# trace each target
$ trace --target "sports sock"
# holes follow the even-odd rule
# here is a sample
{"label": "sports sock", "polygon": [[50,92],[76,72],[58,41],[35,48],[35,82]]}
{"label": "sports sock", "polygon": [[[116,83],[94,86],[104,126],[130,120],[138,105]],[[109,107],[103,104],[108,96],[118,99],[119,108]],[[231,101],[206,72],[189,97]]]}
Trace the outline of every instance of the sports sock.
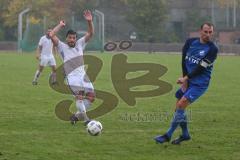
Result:
{"label": "sports sock", "polygon": [[39,70],[37,70],[34,77],[33,81],[37,81],[41,73]]}
{"label": "sports sock", "polygon": [[89,119],[86,113],[86,110],[83,100],[76,100],[76,106],[78,110],[79,111],[75,114],[81,121],[81,119],[85,121],[88,121]]}
{"label": "sports sock", "polygon": [[92,103],[87,99],[85,99],[83,100],[86,110],[88,110],[89,109]]}
{"label": "sports sock", "polygon": [[184,120],[184,116],[185,110],[183,109],[176,109],[176,111],[174,115],[173,119],[171,123],[171,125],[166,134],[167,134],[167,135],[170,139],[172,135],[180,123]]}
{"label": "sports sock", "polygon": [[182,136],[185,137],[189,137],[189,133],[187,123],[187,116],[188,115],[184,114],[184,119],[181,123],[180,121],[180,126],[182,130]]}

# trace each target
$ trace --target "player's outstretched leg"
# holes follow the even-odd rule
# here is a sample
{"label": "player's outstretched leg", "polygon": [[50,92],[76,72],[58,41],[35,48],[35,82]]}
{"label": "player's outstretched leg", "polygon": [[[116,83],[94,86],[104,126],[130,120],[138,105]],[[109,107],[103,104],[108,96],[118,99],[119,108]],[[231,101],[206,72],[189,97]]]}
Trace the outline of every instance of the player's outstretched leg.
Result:
{"label": "player's outstretched leg", "polygon": [[76,102],[76,106],[78,111],[70,118],[71,124],[75,124],[78,122],[76,121],[83,120],[85,122],[89,121],[89,119],[86,113],[86,108],[84,104],[83,99],[77,99]]}
{"label": "player's outstretched leg", "polygon": [[79,120],[83,120],[84,122],[85,127],[90,121],[90,120],[87,115],[86,112],[80,112],[78,111],[70,117],[70,121],[72,125],[75,125]]}
{"label": "player's outstretched leg", "polygon": [[71,124],[74,125],[78,122],[76,121],[80,121],[79,120],[77,116],[78,112],[77,112],[71,116],[70,119]]}
{"label": "player's outstretched leg", "polygon": [[53,85],[57,84],[56,77],[56,72],[52,72],[50,75],[51,81],[52,86]]}
{"label": "player's outstretched leg", "polygon": [[37,85],[38,83],[38,79],[40,76],[43,70],[44,66],[39,66],[39,68],[36,72],[34,76],[34,78],[32,82],[32,85]]}
{"label": "player's outstretched leg", "polygon": [[77,112],[70,118],[71,124],[75,124],[78,122],[76,121],[82,120],[84,121],[84,125],[87,125],[90,121],[89,117],[87,116],[86,109],[88,109],[91,105],[95,98],[95,94],[93,92],[89,92],[86,94],[86,98],[85,96],[84,100],[82,95],[78,96],[76,97],[78,97],[76,101],[76,105],[78,112]]}
{"label": "player's outstretched leg", "polygon": [[[95,99],[95,95],[94,91],[90,91],[92,92],[88,92],[87,91],[86,96],[83,100],[83,102],[85,106],[86,110],[88,110],[91,106]],[[89,118],[88,120],[84,122],[85,127],[91,120]]]}
{"label": "player's outstretched leg", "polygon": [[52,71],[52,73],[50,75],[51,80],[51,84],[54,84],[52,85],[57,84],[56,70],[56,66],[54,64],[52,67],[51,65]]}
{"label": "player's outstretched leg", "polygon": [[172,136],[172,135],[180,123],[181,122],[184,120],[185,114],[185,110],[183,109],[176,109],[176,111],[174,115],[173,120],[172,120],[170,128],[168,129],[167,133],[166,133],[163,135],[158,136],[154,138],[157,143],[160,143],[169,142]]}
{"label": "player's outstretched leg", "polygon": [[190,136],[188,129],[187,122],[187,116],[185,113],[184,119],[181,123],[180,121],[180,126],[182,130],[182,135],[179,136],[179,137],[172,141],[172,144],[179,144],[183,141],[186,141],[191,139]]}
{"label": "player's outstretched leg", "polygon": [[32,85],[37,85],[38,83],[38,79],[41,73],[39,70],[37,70],[34,76],[34,78],[32,82]]}

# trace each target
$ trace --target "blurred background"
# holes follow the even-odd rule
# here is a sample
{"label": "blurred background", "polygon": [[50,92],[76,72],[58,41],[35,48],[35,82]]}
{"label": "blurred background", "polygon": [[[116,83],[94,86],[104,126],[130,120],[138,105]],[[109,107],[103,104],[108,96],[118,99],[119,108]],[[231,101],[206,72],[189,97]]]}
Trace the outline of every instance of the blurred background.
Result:
{"label": "blurred background", "polygon": [[206,21],[211,22],[215,25],[215,32],[214,41],[218,44],[221,53],[228,54],[240,54],[240,16],[239,11],[240,0],[35,0],[0,0],[0,50],[14,50],[31,52],[35,50],[41,36],[43,36],[47,29],[53,27],[58,24],[62,18],[68,23],[59,35],[64,42],[66,30],[73,29],[77,31],[79,37],[83,35],[87,28],[83,16],[83,11],[86,9],[92,10],[94,16],[95,36],[88,46],[87,50],[96,51],[103,51],[104,45],[108,42],[114,42],[118,43],[124,40],[128,40],[134,43],[128,51],[159,52],[179,52],[186,38],[198,36],[198,31],[201,24]]}

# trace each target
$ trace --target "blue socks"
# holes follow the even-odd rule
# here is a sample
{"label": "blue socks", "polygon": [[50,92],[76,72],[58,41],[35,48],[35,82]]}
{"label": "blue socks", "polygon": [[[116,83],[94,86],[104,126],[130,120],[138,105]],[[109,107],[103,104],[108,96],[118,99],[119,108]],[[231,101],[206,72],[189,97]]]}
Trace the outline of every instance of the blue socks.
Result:
{"label": "blue socks", "polygon": [[189,135],[187,125],[187,118],[185,112],[185,110],[183,109],[176,109],[176,111],[174,115],[173,119],[171,123],[171,125],[166,134],[170,139],[172,135],[178,126],[179,124],[182,129],[184,138],[185,136],[189,137]]}
{"label": "blue socks", "polygon": [[186,138],[189,137],[190,137],[189,134],[187,124],[187,116],[185,115],[184,119],[181,123],[180,121],[180,126],[182,130],[182,136]]}

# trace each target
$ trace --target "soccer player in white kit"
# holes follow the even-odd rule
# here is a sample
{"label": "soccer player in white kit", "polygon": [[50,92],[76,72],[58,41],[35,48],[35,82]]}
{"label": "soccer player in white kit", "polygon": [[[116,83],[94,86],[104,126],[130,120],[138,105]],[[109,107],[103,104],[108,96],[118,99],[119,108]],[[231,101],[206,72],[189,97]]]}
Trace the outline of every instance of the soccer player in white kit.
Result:
{"label": "soccer player in white kit", "polygon": [[54,84],[56,83],[56,62],[53,53],[53,44],[49,36],[49,33],[53,30],[49,29],[48,30],[45,35],[41,37],[38,46],[36,56],[37,60],[39,60],[39,64],[38,69],[35,74],[32,83],[33,85],[37,85],[38,83],[38,79],[43,70],[45,66],[49,66],[52,68],[51,79],[51,83]]}
{"label": "soccer player in white kit", "polygon": [[87,10],[84,13],[84,18],[86,19],[88,26],[88,30],[85,35],[81,38],[77,40],[77,35],[75,31],[69,30],[66,35],[66,44],[59,40],[56,34],[59,30],[65,26],[65,22],[60,20],[60,23],[54,28],[50,34],[53,43],[56,47],[62,58],[64,63],[64,70],[67,83],[73,94],[75,96],[77,112],[70,118],[71,123],[74,124],[80,120],[84,120],[85,126],[90,120],[87,115],[86,111],[90,106],[94,100],[95,96],[94,89],[92,83],[88,79],[86,73],[84,69],[83,56],[83,51],[87,43],[94,34],[94,30],[91,11]]}

